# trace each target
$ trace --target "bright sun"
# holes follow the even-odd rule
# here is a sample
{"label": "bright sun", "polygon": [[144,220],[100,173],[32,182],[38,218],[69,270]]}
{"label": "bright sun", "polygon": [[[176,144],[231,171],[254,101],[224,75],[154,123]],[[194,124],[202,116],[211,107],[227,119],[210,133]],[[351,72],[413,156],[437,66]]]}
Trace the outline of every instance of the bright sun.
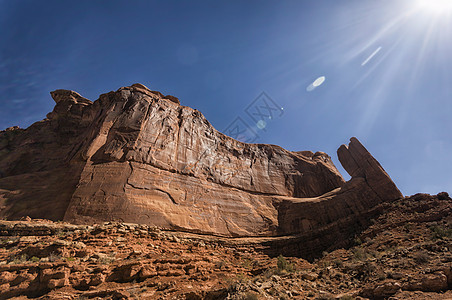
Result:
{"label": "bright sun", "polygon": [[452,0],[417,0],[417,4],[418,8],[419,9],[428,13],[441,14],[448,14],[452,13]]}

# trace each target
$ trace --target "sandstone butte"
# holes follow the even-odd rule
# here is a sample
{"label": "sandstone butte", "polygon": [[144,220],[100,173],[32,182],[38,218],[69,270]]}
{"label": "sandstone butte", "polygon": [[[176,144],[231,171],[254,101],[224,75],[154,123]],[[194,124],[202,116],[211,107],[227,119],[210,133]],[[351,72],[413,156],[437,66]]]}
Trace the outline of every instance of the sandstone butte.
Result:
{"label": "sandstone butte", "polygon": [[361,229],[369,225],[369,220],[378,213],[378,205],[384,202],[393,201],[404,197],[378,162],[356,138],[351,138],[349,145],[341,145],[337,152],[340,162],[352,178],[346,182],[326,153],[308,151],[292,152],[275,145],[242,143],[215,130],[199,111],[181,105],[176,97],[163,95],[140,84],[134,84],[102,95],[94,103],[73,91],[57,90],[50,93],[56,104],[54,110],[43,120],[35,123],[26,129],[12,127],[0,132],[0,218],[12,220],[26,216],[65,221],[77,224],[90,224],[111,221],[146,224],[169,229],[231,237],[288,237],[280,240],[276,251],[284,250],[286,255],[298,255],[340,246]]}

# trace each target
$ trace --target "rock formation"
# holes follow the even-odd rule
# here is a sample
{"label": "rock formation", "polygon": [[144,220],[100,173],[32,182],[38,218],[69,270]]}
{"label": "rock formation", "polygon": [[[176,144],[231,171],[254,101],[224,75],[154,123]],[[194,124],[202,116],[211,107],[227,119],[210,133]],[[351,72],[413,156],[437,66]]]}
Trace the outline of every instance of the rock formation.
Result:
{"label": "rock formation", "polygon": [[[274,145],[241,143],[215,130],[199,111],[181,105],[176,97],[152,91],[139,83],[102,95],[94,103],[73,91],[59,90],[50,93],[57,104],[45,120],[35,123],[26,130],[13,128],[0,132],[0,217],[15,219],[28,215],[33,218],[44,218],[81,224],[108,221],[115,221],[155,225],[166,228],[228,236],[259,236],[294,235],[318,245],[326,245],[339,236],[349,236],[353,227],[367,224],[374,207],[383,202],[402,198],[401,194],[386,172],[357,139],[352,138],[349,146],[341,146],[338,151],[339,159],[352,178],[346,183],[326,153],[291,152]],[[326,233],[320,243],[316,235]]]}

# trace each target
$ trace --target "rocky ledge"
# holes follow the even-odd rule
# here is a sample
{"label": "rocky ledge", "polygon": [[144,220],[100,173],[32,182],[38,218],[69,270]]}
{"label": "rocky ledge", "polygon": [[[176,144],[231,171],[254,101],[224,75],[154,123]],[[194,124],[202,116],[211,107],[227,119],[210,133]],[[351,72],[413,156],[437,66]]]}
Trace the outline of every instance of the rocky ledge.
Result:
{"label": "rocky ledge", "polygon": [[228,238],[162,230],[148,225],[109,222],[92,226],[71,224],[41,220],[0,221],[0,299],[27,299],[31,298],[50,299],[276,299],[452,299],[452,277],[452,200],[445,192],[434,196],[420,194],[377,205],[382,213],[371,222],[371,226],[354,237],[351,247],[321,253],[319,258],[309,262],[301,258],[267,255],[269,249],[275,250],[287,237]]}

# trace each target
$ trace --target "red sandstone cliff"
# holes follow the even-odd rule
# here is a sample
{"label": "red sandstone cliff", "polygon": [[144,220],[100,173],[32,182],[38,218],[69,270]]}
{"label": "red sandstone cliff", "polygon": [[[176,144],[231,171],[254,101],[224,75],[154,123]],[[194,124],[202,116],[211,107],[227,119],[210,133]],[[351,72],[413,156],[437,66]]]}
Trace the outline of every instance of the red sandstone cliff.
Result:
{"label": "red sandstone cliff", "polygon": [[350,234],[350,227],[359,226],[367,222],[374,206],[403,197],[386,172],[357,139],[352,138],[349,148],[343,145],[338,151],[340,161],[353,178],[346,183],[333,164],[329,156],[321,152],[291,152],[274,145],[248,144],[237,141],[215,130],[199,111],[180,105],[177,98],[152,91],[139,84],[102,95],[94,103],[72,91],[58,90],[50,93],[57,104],[46,120],[35,123],[27,129],[11,129],[0,132],[0,216],[13,219],[28,215],[34,218],[62,219],[74,223],[92,223],[104,221],[118,221],[149,224],[169,228],[231,236],[245,236],[298,234],[302,237],[323,233],[325,243]]}

